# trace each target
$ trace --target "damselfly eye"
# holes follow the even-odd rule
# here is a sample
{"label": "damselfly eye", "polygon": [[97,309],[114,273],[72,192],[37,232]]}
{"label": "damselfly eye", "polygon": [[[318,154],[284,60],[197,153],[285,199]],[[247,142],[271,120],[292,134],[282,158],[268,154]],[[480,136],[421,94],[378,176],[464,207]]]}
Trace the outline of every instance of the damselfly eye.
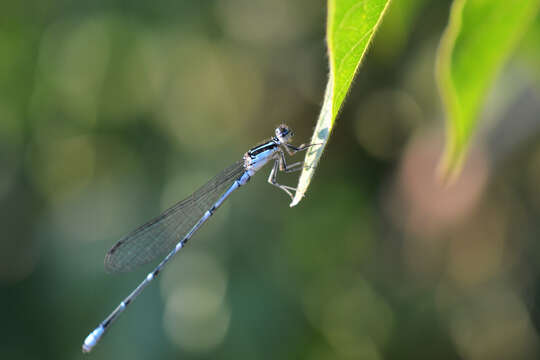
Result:
{"label": "damselfly eye", "polygon": [[292,132],[289,128],[288,126],[283,124],[284,125],[280,125],[275,131],[276,137],[282,141],[284,141],[288,140],[289,137],[292,136]]}

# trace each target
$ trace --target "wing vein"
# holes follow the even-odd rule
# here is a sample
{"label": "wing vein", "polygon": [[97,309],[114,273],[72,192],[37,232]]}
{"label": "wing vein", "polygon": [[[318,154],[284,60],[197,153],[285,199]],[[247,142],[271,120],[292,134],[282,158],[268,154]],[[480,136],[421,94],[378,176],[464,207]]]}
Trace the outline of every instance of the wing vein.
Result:
{"label": "wing vein", "polygon": [[182,239],[203,215],[219,198],[230,185],[235,180],[241,176],[245,170],[242,161],[238,161],[210,180],[191,195],[169,208],[159,215],[129,233],[118,241],[108,252],[105,258],[105,269],[110,272],[125,272],[163,256],[172,250],[177,243]]}

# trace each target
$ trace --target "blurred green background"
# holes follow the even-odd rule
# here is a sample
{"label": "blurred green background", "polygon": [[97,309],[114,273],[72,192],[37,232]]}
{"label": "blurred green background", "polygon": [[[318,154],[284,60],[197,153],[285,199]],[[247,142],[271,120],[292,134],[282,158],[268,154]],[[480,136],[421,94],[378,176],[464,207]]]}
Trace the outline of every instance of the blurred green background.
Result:
{"label": "blurred green background", "polygon": [[[479,132],[460,180],[451,188],[440,188],[434,174],[443,144],[443,116],[433,77],[435,51],[448,17],[450,1],[395,1],[375,38],[345,104],[332,138],[304,202],[291,210],[286,194],[266,184],[267,169],[234,195],[119,320],[89,357],[96,359],[519,359],[537,359],[540,355],[540,91],[540,23],[538,19],[490,93]],[[271,135],[276,124],[287,123],[296,131],[295,144],[309,140],[322,100],[327,72],[324,37],[326,2],[305,0],[127,1],[3,1],[0,14],[0,302],[0,355],[2,359],[80,359],[82,339],[144,278],[151,265],[128,274],[105,274],[103,255],[121,236],[189,194],[261,140]],[[282,183],[295,185],[295,174],[281,175]]]}

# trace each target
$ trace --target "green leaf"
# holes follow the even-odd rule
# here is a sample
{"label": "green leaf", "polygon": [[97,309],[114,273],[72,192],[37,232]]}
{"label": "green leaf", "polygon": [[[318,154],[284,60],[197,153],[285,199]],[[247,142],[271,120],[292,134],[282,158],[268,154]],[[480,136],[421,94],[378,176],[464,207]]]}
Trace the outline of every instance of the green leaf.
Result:
{"label": "green leaf", "polygon": [[316,144],[308,150],[296,193],[290,207],[295,206],[303,197],[306,192],[330,135],[337,114],[352,82],[354,76],[366,50],[391,0],[328,0],[327,41],[330,70],[329,78],[325,93],[323,105],[312,137],[311,144]]}
{"label": "green leaf", "polygon": [[449,23],[441,40],[436,67],[437,79],[447,118],[447,137],[445,153],[441,165],[442,175],[447,179],[455,177],[459,172],[487,92],[501,68],[536,15],[540,4],[540,0],[521,0],[517,1],[499,0],[455,0],[452,6]]}

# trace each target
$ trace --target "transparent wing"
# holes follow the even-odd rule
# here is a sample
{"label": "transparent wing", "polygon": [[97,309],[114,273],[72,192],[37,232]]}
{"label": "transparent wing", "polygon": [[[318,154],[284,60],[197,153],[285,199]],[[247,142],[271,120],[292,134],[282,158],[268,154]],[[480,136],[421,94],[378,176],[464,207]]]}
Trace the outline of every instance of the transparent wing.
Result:
{"label": "transparent wing", "polygon": [[225,191],[244,171],[243,161],[239,161],[223,171],[204,185],[190,196],[165,211],[160,215],[141,226],[118,241],[108,252],[105,258],[105,269],[110,272],[122,272],[129,271],[138,266],[145,264],[165,255],[172,250],[177,243],[182,239],[203,215],[219,198]]}

